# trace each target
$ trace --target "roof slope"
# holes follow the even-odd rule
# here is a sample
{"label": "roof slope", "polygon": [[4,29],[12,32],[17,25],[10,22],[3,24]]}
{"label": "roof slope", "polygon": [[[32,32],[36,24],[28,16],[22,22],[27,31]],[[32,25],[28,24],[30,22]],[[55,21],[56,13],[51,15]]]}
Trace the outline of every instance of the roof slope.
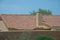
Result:
{"label": "roof slope", "polygon": [[[34,15],[23,15],[19,14],[21,15],[11,14],[5,14],[0,16],[2,17],[2,18],[6,26],[9,28],[22,29],[32,29],[36,28],[36,16]],[[43,16],[43,23],[48,25],[52,27],[53,26],[60,26],[60,16],[57,16],[49,15],[47,16]]]}
{"label": "roof slope", "polygon": [[5,15],[1,15],[2,18],[8,28],[12,28],[21,29],[32,29],[36,27],[36,16],[32,15],[17,15],[13,14],[15,15],[11,14],[7,14]]}
{"label": "roof slope", "polygon": [[53,16],[50,15],[48,16],[44,16],[43,19],[44,22],[42,23],[44,23],[51,26],[60,26],[60,16],[55,15],[57,16],[51,15]]}

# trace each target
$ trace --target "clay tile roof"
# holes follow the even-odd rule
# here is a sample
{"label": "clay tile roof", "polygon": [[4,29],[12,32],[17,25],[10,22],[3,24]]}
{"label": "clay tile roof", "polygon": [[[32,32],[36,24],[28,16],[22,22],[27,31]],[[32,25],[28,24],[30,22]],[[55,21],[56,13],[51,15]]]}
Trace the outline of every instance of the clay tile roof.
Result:
{"label": "clay tile roof", "polygon": [[[12,28],[21,29],[32,29],[36,28],[36,16],[34,15],[27,15],[21,14],[23,15],[11,14],[2,14],[4,15],[0,15],[2,18],[5,24],[8,28]],[[57,16],[49,15],[47,16],[43,16],[43,23],[48,25],[52,27],[53,26],[60,26],[60,16]]]}
{"label": "clay tile roof", "polygon": [[57,15],[53,16],[55,15],[51,16],[44,16],[43,19],[44,23],[51,26],[60,26],[60,16]]}
{"label": "clay tile roof", "polygon": [[23,29],[32,29],[36,27],[36,16],[32,15],[22,15],[10,14],[5,14],[1,15],[2,18],[7,27],[10,28]]}

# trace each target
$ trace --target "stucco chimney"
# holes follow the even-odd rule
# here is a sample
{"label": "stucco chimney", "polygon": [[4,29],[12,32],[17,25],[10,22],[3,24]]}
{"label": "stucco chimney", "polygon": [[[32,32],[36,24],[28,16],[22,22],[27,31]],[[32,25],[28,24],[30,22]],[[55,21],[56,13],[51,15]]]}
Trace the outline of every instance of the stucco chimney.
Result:
{"label": "stucco chimney", "polygon": [[43,15],[41,12],[38,12],[36,16],[37,27],[41,25],[42,25]]}

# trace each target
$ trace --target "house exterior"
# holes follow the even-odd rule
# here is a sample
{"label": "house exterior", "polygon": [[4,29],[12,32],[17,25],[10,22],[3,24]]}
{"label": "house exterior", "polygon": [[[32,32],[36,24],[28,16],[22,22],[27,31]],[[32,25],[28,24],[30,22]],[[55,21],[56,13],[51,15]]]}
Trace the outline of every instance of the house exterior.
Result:
{"label": "house exterior", "polygon": [[37,30],[35,29],[39,30],[37,29],[41,30],[39,29],[45,30],[49,30],[47,29],[52,30],[56,30],[56,27],[59,31],[60,25],[60,16],[58,15],[44,15],[41,13],[37,13],[37,15],[33,15],[25,14],[18,14],[20,15],[16,14],[0,14],[0,30],[3,31],[16,30]]}

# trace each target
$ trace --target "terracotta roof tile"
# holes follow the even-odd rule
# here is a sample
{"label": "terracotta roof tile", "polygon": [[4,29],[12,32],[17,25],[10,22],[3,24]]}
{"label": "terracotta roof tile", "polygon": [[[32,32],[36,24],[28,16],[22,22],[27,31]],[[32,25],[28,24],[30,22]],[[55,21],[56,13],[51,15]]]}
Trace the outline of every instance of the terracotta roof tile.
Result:
{"label": "terracotta roof tile", "polygon": [[[0,15],[2,18],[7,27],[10,28],[23,29],[31,29],[36,28],[36,16],[34,15],[23,15],[11,14],[5,14],[7,15],[3,14],[5,15]],[[60,26],[60,16],[54,16],[50,15],[52,16],[48,15],[50,16],[43,16],[43,23],[48,25],[51,26]]]}
{"label": "terracotta roof tile", "polygon": [[36,16],[32,15],[14,15],[16,14],[12,15],[14,14],[10,15],[12,14],[9,14],[5,15],[1,15],[2,18],[8,28],[12,28],[21,29],[32,29],[36,27]]}
{"label": "terracotta roof tile", "polygon": [[51,26],[60,26],[60,16],[44,16],[43,19],[45,24],[47,24]]}

